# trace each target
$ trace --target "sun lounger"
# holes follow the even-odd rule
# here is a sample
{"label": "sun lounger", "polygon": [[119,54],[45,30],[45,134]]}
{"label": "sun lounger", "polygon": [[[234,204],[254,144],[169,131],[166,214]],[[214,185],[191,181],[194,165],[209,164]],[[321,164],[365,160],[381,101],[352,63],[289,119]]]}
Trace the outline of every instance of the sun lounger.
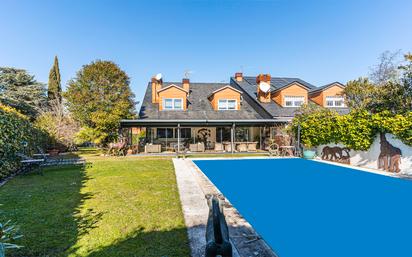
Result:
{"label": "sun lounger", "polygon": [[43,164],[44,164],[46,160],[44,159],[36,159],[25,155],[21,153],[17,153],[16,155],[21,159],[20,162],[22,165],[20,172],[21,173],[28,173],[32,171],[36,171],[40,174],[42,174],[42,170],[41,168]]}

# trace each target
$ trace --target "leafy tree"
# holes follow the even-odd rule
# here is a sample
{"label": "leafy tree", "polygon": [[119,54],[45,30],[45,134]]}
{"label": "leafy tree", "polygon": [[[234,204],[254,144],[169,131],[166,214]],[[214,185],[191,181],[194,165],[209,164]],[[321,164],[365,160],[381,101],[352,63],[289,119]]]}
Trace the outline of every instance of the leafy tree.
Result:
{"label": "leafy tree", "polygon": [[61,90],[62,92],[61,85],[61,80],[59,66],[58,60],[57,56],[55,56],[54,61],[54,63],[49,73],[48,90],[48,100],[49,102],[54,100],[57,99],[60,101],[62,100],[61,95]]}
{"label": "leafy tree", "polygon": [[46,103],[46,92],[44,84],[37,82],[32,75],[28,74],[26,70],[7,67],[0,67],[0,103],[11,106],[32,119],[37,115],[40,110]]}
{"label": "leafy tree", "polygon": [[376,89],[374,85],[366,78],[358,78],[357,80],[353,80],[348,82],[345,87],[344,92],[345,97],[347,106],[352,109],[364,110],[365,109],[371,109],[374,99]]}
{"label": "leafy tree", "polygon": [[103,144],[116,139],[120,119],[133,118],[135,114],[134,104],[134,96],[129,86],[129,78],[126,73],[119,68],[116,64],[110,61],[104,61],[98,60],[85,66],[77,73],[76,77],[69,82],[67,92],[64,94],[68,102],[68,108],[72,113],[74,118],[79,121],[82,126],[94,130],[93,134],[88,131],[87,135],[94,135]]}

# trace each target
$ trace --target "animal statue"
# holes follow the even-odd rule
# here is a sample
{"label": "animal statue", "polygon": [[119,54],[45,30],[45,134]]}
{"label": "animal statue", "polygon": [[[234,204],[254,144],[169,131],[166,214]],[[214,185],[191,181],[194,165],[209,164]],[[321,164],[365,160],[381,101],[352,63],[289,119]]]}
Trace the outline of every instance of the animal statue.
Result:
{"label": "animal statue", "polygon": [[211,135],[211,130],[206,128],[204,128],[200,129],[197,133],[197,138],[199,142],[203,142],[203,143],[207,144],[208,140]]}
{"label": "animal statue", "polygon": [[[350,149],[348,148],[342,148],[342,153],[340,161],[341,163],[350,164]],[[346,153],[346,155],[343,155],[343,153]]]}
{"label": "animal statue", "polygon": [[400,149],[391,145],[387,140],[384,133],[380,133],[380,153],[378,159],[378,169],[382,169],[389,172],[396,172],[396,173],[400,172],[401,153]]}
{"label": "animal statue", "polygon": [[109,146],[107,154],[109,155],[113,152],[111,151],[116,151],[118,155],[123,154],[124,156],[124,152],[126,145],[126,140],[122,139],[120,139],[120,141],[116,143],[109,143],[108,146]]}
{"label": "animal statue", "polygon": [[349,152],[350,150],[349,148],[333,147],[325,146],[322,150],[321,158],[324,160],[332,161],[350,164],[350,156]]}

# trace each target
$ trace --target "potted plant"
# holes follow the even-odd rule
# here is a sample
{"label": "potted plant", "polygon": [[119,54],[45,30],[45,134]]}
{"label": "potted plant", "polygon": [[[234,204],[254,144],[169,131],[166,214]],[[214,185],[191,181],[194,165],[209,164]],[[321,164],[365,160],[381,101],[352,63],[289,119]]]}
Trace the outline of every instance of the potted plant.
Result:
{"label": "potted plant", "polygon": [[0,257],[5,257],[6,255],[6,250],[8,249],[12,249],[21,248],[21,246],[14,244],[14,241],[22,237],[23,236],[19,234],[19,230],[18,227],[9,220],[10,221],[4,222],[6,223],[0,222]]}
{"label": "potted plant", "polygon": [[316,152],[314,148],[310,143],[305,143],[307,144],[303,144],[304,148],[303,153],[303,158],[306,159],[314,159],[315,155],[316,157]]}

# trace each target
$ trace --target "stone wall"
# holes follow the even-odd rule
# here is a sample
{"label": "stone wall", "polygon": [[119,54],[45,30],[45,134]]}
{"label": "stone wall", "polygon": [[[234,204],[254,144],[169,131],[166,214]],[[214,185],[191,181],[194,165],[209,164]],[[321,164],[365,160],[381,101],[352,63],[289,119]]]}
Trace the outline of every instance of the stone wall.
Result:
{"label": "stone wall", "polygon": [[[368,151],[357,151],[351,150],[350,153],[351,158],[350,159],[351,165],[368,168],[377,169],[378,167],[378,157],[380,153],[380,139],[378,134],[373,143]],[[401,163],[400,164],[401,173],[406,174],[412,175],[412,147],[408,146],[403,143],[392,134],[386,134],[386,138],[389,143],[394,146],[398,148],[402,151]],[[320,145],[322,146],[317,147],[317,154],[320,158],[322,150],[325,145]],[[328,146],[335,146],[344,147],[342,144],[328,144]]]}

